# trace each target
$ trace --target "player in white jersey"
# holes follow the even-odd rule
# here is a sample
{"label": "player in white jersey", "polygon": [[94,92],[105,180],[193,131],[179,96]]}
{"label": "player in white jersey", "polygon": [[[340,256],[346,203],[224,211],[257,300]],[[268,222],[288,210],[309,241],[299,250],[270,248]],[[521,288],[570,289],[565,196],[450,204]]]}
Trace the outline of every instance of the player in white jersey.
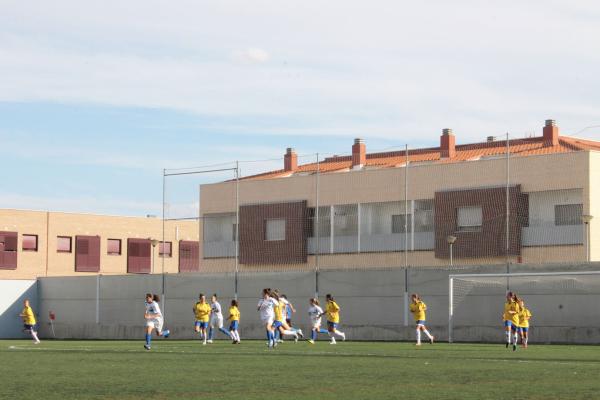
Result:
{"label": "player in white jersey", "polygon": [[310,305],[308,312],[311,323],[311,338],[307,341],[312,344],[316,341],[318,333],[322,333],[326,334],[329,332],[326,330],[321,328],[322,319],[321,317],[324,313],[322,308],[320,306],[318,298],[312,298],[308,300]]}
{"label": "player in white jersey", "polygon": [[273,325],[275,314],[274,310],[278,305],[277,300],[272,297],[270,288],[264,288],[262,294],[262,298],[263,299],[259,300],[257,308],[259,312],[261,321],[264,325],[266,330],[268,342],[268,346],[271,348],[276,346],[274,330]]}
{"label": "player in white jersey", "polygon": [[209,328],[209,338],[208,343],[212,343],[214,335],[214,328],[216,327],[222,332],[231,340],[231,335],[227,330],[223,328],[223,318],[221,306],[217,299],[217,294],[213,294],[211,298],[211,314]]}
{"label": "player in white jersey", "polygon": [[168,338],[170,334],[170,330],[163,330],[164,319],[162,313],[158,304],[160,300],[159,295],[152,295],[151,293],[147,293],[145,303],[145,312],[146,328],[145,343],[144,348],[149,351],[151,348],[152,331],[156,330],[157,335],[166,338]]}

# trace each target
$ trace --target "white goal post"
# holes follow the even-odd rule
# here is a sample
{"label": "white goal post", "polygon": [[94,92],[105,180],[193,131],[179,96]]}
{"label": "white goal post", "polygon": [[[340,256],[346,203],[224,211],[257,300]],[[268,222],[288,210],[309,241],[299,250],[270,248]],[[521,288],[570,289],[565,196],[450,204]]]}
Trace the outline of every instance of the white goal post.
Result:
{"label": "white goal post", "polygon": [[[562,288],[567,288],[573,290],[586,291],[586,289],[581,287],[592,281],[578,279],[584,276],[600,276],[600,271],[564,271],[560,272],[497,273],[487,274],[450,274],[449,279],[448,306],[449,304],[448,321],[448,342],[453,343],[453,328],[456,308],[475,287],[479,283],[480,285],[478,289],[498,290],[502,289],[505,293],[511,290],[511,279],[514,281],[520,280],[521,285],[528,284],[530,287],[537,288],[541,287],[539,278],[545,278],[550,281],[547,286],[551,289],[560,282]],[[592,294],[600,295],[600,290],[596,289]],[[596,282],[596,286],[600,287],[600,283]],[[462,286],[456,284],[463,282]]]}

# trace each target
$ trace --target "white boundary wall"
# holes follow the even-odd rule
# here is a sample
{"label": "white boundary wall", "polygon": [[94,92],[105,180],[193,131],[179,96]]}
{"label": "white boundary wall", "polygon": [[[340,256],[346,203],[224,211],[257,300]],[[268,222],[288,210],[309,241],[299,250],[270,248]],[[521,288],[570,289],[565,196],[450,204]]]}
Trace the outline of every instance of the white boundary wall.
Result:
{"label": "white boundary wall", "polygon": [[[414,340],[414,324],[411,317],[406,311],[408,294],[418,292],[428,305],[427,324],[438,340],[447,341],[448,325],[448,279],[451,274],[472,274],[503,273],[507,272],[507,265],[446,268],[410,268],[351,270],[320,270],[319,275],[319,288],[322,303],[326,293],[332,293],[341,307],[341,328],[352,340]],[[51,311],[56,314],[55,330],[58,338],[136,339],[143,338],[144,293],[162,293],[163,276],[159,275],[129,275],[125,276],[102,276],[41,278],[39,282],[40,314],[46,316]],[[256,306],[262,287],[279,288],[294,304],[298,312],[293,319],[297,326],[308,330],[308,298],[315,294],[315,271],[239,273],[238,292],[242,316],[240,332],[243,338],[263,338],[264,332],[259,321]],[[189,339],[194,337],[192,307],[200,292],[208,296],[217,292],[225,313],[234,294],[234,274],[178,274],[164,276],[165,291],[164,310],[167,325],[173,332],[173,338]],[[533,310],[531,342],[600,343],[600,324],[582,316],[567,326],[545,326],[543,321],[555,319],[555,311],[549,307]],[[473,341],[500,342],[503,338],[501,322],[499,317],[483,324],[478,320],[463,320],[463,325],[454,327],[454,341]],[[585,271],[600,270],[600,263],[574,265],[510,265],[511,272]],[[494,317],[501,315],[505,292],[488,294],[483,300]],[[51,335],[46,317],[41,325],[41,333],[45,336]],[[576,305],[580,298],[574,297],[562,303]],[[548,295],[546,300],[537,298],[543,303],[552,301],[554,295]],[[216,338],[225,338],[221,333],[216,333]],[[597,299],[600,305],[600,290]],[[469,307],[478,307],[476,302]]]}
{"label": "white boundary wall", "polygon": [[6,339],[21,338],[28,337],[22,331],[23,327],[22,320],[19,316],[23,308],[23,301],[28,298],[38,318],[39,312],[37,305],[37,285],[35,280],[0,280],[0,338]]}

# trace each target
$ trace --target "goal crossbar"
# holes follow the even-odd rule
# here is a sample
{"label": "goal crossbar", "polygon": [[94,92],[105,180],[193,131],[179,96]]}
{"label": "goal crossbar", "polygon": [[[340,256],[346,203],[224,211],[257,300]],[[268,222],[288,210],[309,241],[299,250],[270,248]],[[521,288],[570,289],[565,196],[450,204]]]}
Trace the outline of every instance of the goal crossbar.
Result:
{"label": "goal crossbar", "polygon": [[454,279],[483,278],[500,278],[525,277],[529,276],[533,277],[542,276],[562,276],[585,275],[600,275],[600,271],[574,271],[570,272],[566,271],[560,272],[540,272],[518,273],[495,273],[473,274],[449,274],[449,303],[448,326],[448,342],[452,344],[452,334],[454,311]]}

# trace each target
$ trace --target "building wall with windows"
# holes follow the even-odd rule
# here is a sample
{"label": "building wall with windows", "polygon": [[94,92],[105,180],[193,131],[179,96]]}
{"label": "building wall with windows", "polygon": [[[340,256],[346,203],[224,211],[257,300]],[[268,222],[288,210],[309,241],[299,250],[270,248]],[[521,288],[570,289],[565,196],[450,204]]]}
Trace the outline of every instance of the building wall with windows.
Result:
{"label": "building wall with windows", "polygon": [[[165,221],[165,244],[163,253],[162,236],[162,220],[157,218],[130,217],[52,212],[2,209],[0,213],[0,279],[30,279],[42,276],[88,275],[93,274],[162,273],[162,261],[164,257],[164,271],[168,273],[186,272],[198,269],[199,262],[198,247],[199,229],[197,221]],[[151,238],[159,241],[153,248]]]}
{"label": "building wall with windows", "polygon": [[[248,236],[240,235],[240,264],[242,268],[268,267],[282,269],[316,265],[315,255],[318,250],[319,266],[324,268],[387,267],[410,265],[448,265],[447,235],[458,237],[454,247],[454,262],[464,264],[501,263],[508,260],[514,263],[536,263],[585,261],[585,228],[581,220],[582,214],[592,213],[598,215],[591,225],[592,262],[600,256],[594,239],[599,237],[594,222],[600,224],[600,206],[599,180],[600,153],[593,151],[573,151],[564,153],[542,154],[514,157],[510,160],[509,203],[510,209],[508,255],[506,251],[505,207],[506,162],[504,157],[449,163],[412,163],[407,167],[372,169],[360,168],[339,172],[319,174],[318,191],[314,175],[300,174],[274,178],[256,178],[239,181],[240,217],[250,207],[263,206],[266,210],[286,204],[306,202],[306,233],[301,239],[295,234],[281,242],[281,246],[306,248],[306,258],[301,260],[295,255],[284,261],[280,252],[263,251],[260,262],[244,260],[244,249],[261,247],[265,238],[259,235],[260,228]],[[200,200],[202,220],[212,222],[204,226],[202,265],[212,270],[231,268],[235,254],[234,230],[236,203],[236,182],[201,185]],[[319,208],[319,227],[315,223],[317,197]],[[289,220],[286,229],[298,226],[294,220]],[[404,234],[404,223],[408,225],[408,236]],[[240,233],[246,230],[241,219]],[[410,249],[404,260],[404,247]],[[224,232],[220,237],[214,232]]]}

